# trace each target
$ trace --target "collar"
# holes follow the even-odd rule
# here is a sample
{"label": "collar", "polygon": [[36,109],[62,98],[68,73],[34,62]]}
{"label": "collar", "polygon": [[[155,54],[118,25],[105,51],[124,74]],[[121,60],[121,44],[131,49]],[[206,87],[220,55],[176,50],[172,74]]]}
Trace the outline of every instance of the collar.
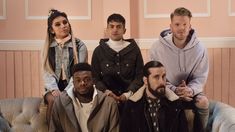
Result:
{"label": "collar", "polygon": [[121,51],[123,49],[129,45],[131,43],[122,39],[119,41],[114,41],[110,39],[107,41],[107,43],[109,46],[111,48],[117,52]]}
{"label": "collar", "polygon": [[72,36],[69,34],[68,36],[63,39],[58,39],[54,38],[54,40],[50,45],[50,47],[63,46],[64,46],[66,43],[68,47],[73,47],[72,43],[67,43],[71,41]]}
{"label": "collar", "polygon": [[108,44],[119,45],[124,44],[124,40],[122,39],[118,41],[115,41],[111,39],[110,38],[107,42]]}
{"label": "collar", "polygon": [[71,35],[69,34],[68,36],[62,39],[57,39],[56,37],[54,38],[58,45],[62,47],[64,46],[65,42],[66,42],[71,39]]}
{"label": "collar", "polygon": [[[72,99],[73,103],[74,101],[78,103],[79,104],[81,104],[77,98],[75,96],[73,92],[74,84],[73,86],[73,82],[69,88],[68,88],[67,92],[68,96]],[[90,102],[94,102],[94,100],[98,93],[96,88],[94,87],[96,86],[93,86],[94,90],[93,97],[92,96],[92,101]]]}
{"label": "collar", "polygon": [[[144,85],[136,91],[129,99],[130,100],[134,102],[136,102],[142,98],[144,93],[145,93],[146,86]],[[179,96],[174,93],[173,91],[166,87],[165,90],[165,95],[167,99],[171,101],[175,101],[175,100],[179,99]]]}
{"label": "collar", "polygon": [[136,91],[129,99],[130,100],[134,102],[136,102],[142,98],[145,92],[146,87],[145,86],[144,84],[143,86]]}

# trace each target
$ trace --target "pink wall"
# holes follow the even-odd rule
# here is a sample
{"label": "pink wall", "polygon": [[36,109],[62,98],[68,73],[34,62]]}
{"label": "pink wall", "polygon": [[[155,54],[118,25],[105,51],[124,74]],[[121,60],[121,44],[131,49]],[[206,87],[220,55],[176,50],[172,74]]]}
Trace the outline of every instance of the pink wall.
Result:
{"label": "pink wall", "polygon": [[[230,6],[233,10],[235,8],[235,4],[230,4],[229,6],[229,1],[235,1],[233,0],[225,0],[221,1],[217,0],[199,0],[195,1],[195,0],[180,1],[164,0],[165,1],[159,0],[139,0],[139,17],[140,15],[139,24],[139,32],[137,37],[144,38],[149,38],[158,37],[161,30],[168,27],[170,22],[169,15],[176,7],[183,6],[191,10],[193,14],[192,27],[196,29],[197,32],[200,37],[230,37],[235,36],[235,27],[234,29],[235,17],[233,16],[228,16],[233,12],[229,13],[228,10]],[[148,10],[144,14],[144,9]],[[167,14],[167,17],[163,16]]]}
{"label": "pink wall", "polygon": [[76,36],[82,39],[89,40],[97,40],[105,35],[106,20],[109,14],[116,12],[124,15],[127,21],[127,32],[125,37],[144,38],[157,38],[162,29],[169,27],[169,13],[177,7],[184,6],[190,9],[193,13],[194,17],[192,20],[192,25],[197,31],[199,37],[235,37],[235,0],[191,0],[184,1],[172,0],[94,0],[68,0],[64,1],[58,0],[42,0],[38,1],[32,0],[0,0],[0,40],[44,40],[46,32],[46,17],[50,8],[56,8],[65,11],[70,16],[72,27]]}
{"label": "pink wall", "polygon": [[[129,28],[130,22],[129,24],[130,18],[129,8],[130,2],[127,0],[121,0],[117,1],[111,0],[105,0],[101,1],[97,0],[70,0],[66,1],[52,0],[42,0],[38,1],[28,0],[6,1],[4,5],[4,0],[0,0],[0,12],[3,17],[4,7],[6,10],[6,18],[1,20],[0,21],[0,39],[5,40],[44,40],[46,32],[46,26],[48,10],[51,8],[59,9],[60,10],[66,12],[70,19],[71,24],[75,35],[82,39],[91,40],[95,40],[105,36],[106,19],[110,14],[115,12],[123,14],[127,21],[127,28]],[[130,37],[130,29],[127,32],[127,37]],[[89,11],[91,12],[89,17]]]}
{"label": "pink wall", "polygon": [[234,86],[235,84],[235,0],[189,0],[185,1],[175,0],[0,0],[0,89],[0,98],[13,98],[35,96],[42,96],[44,90],[41,76],[40,57],[40,50],[46,35],[46,20],[49,8],[53,8],[65,11],[69,16],[75,35],[84,41],[88,47],[89,53],[88,58],[90,63],[93,50],[97,45],[99,39],[105,36],[106,20],[109,15],[113,13],[121,13],[126,19],[126,25],[127,31],[125,37],[135,37],[141,49],[144,60],[148,62],[148,51],[151,45],[159,35],[162,30],[168,27],[170,22],[169,15],[176,7],[184,6],[190,9],[193,13],[192,25],[197,31],[198,35],[207,48],[210,62],[210,68],[208,80],[206,85],[205,92],[210,99],[215,99],[235,106]]}

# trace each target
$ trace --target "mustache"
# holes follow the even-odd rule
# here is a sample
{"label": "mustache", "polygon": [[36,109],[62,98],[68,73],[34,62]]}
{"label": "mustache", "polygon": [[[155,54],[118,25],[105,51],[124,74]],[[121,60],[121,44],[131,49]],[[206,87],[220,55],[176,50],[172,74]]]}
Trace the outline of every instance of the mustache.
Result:
{"label": "mustache", "polygon": [[161,85],[155,88],[157,89],[153,90],[150,86],[149,84],[148,88],[149,92],[156,97],[163,97],[165,94],[165,86],[163,85]]}
{"label": "mustache", "polygon": [[157,89],[164,88],[165,88],[165,85],[161,85],[157,87]]}

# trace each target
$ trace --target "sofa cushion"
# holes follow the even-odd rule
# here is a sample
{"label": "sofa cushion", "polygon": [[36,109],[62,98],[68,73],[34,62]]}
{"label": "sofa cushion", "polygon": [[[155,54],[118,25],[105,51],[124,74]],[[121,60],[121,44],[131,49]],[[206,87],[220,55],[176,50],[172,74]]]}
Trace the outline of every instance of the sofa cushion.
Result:
{"label": "sofa cushion", "polygon": [[48,127],[46,123],[46,107],[43,102],[43,99],[38,97],[28,97],[30,98],[14,99],[6,99],[0,100],[0,103],[1,111],[4,117],[9,121],[12,126],[12,130],[15,132],[47,132]]}

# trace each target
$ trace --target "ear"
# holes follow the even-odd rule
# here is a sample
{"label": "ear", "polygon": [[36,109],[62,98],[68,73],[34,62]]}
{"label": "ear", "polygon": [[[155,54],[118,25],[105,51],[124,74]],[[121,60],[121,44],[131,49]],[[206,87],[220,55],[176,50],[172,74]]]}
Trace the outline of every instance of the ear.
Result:
{"label": "ear", "polygon": [[168,25],[170,26],[170,29],[172,33],[172,24]]}
{"label": "ear", "polygon": [[126,28],[124,28],[124,33],[123,34],[127,33],[126,32]]}
{"label": "ear", "polygon": [[49,31],[51,34],[55,34],[54,29],[53,31],[52,26],[49,30]]}
{"label": "ear", "polygon": [[148,82],[147,81],[147,77],[143,77],[143,81],[146,86]]}
{"label": "ear", "polygon": [[109,37],[108,32],[108,28],[105,28],[104,31],[104,37],[107,38]]}

